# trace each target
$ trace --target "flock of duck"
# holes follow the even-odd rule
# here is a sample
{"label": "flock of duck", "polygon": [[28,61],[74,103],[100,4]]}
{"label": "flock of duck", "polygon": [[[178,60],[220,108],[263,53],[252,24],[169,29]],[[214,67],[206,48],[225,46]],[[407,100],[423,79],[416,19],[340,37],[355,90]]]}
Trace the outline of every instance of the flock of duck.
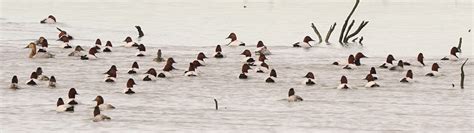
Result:
{"label": "flock of duck", "polygon": [[[250,68],[255,67],[255,73],[268,73],[269,75],[265,80],[266,83],[275,83],[277,76],[276,69],[270,69],[269,65],[265,62],[267,60],[266,56],[271,54],[270,50],[266,47],[262,41],[258,41],[257,47],[253,53],[259,56],[256,61],[252,56],[252,52],[246,48],[241,54],[243,56],[242,63],[241,72],[238,76],[239,79],[247,79]],[[152,60],[158,62],[166,62],[165,66],[159,73],[153,67],[147,70],[142,80],[145,81],[152,81],[161,78],[168,78],[172,77],[171,71],[176,70],[173,66],[175,62],[173,58],[163,59],[162,54],[158,48],[157,57]],[[113,44],[109,41],[102,47],[102,41],[97,39],[94,46],[86,53],[82,47],[78,45],[74,47],[74,50],[68,56],[80,58],[82,60],[93,60],[98,59],[96,53],[103,52],[112,52]],[[377,67],[380,69],[387,69],[391,71],[404,71],[406,66],[425,66],[423,53],[419,53],[417,57],[417,62],[411,63],[400,60],[394,65],[395,58],[390,53],[383,64]],[[41,37],[36,41],[31,43],[25,48],[32,48],[28,58],[54,58],[54,54],[50,53],[47,49],[49,44],[46,38]],[[78,104],[75,100],[75,95],[79,95],[75,88],[71,88],[68,94],[68,98],[66,102],[62,98],[58,98],[56,112],[74,112],[74,106]],[[112,119],[104,114],[99,111],[115,109],[115,107],[104,102],[104,98],[99,95],[94,99],[97,103],[93,111],[93,121],[95,122]],[[56,87],[56,77],[43,75],[43,71],[40,66],[35,71],[31,73],[30,78],[26,83],[26,85],[34,86],[38,85],[38,82],[49,81],[48,87]],[[198,76],[199,73],[197,69],[206,65],[204,60],[208,58],[203,52],[199,52],[195,60],[190,62],[188,70],[184,72],[183,76]],[[340,66],[344,69],[354,69],[361,65],[361,59],[367,58],[363,53],[359,52],[354,55],[349,55],[346,62],[334,62],[332,65]],[[136,56],[145,56],[146,48],[143,44],[135,43],[129,35],[124,41],[123,47],[130,48],[137,48]],[[61,42],[60,47],[66,49],[71,49],[73,48],[68,41],[75,39],[64,30],[57,28],[59,32],[57,40]],[[365,79],[367,82],[365,88],[380,87],[376,82],[378,78],[375,66],[371,68]],[[105,74],[104,82],[116,82],[117,74],[117,67],[113,64]],[[245,46],[244,42],[237,40],[236,33],[231,33],[226,39],[230,39],[226,46],[234,47],[241,46]],[[310,36],[305,36],[302,42],[297,42],[291,46],[298,47],[309,48],[313,46],[309,42],[314,41]],[[123,91],[124,94],[134,94],[133,86],[136,85],[134,78],[129,78]],[[303,85],[313,85],[317,84],[313,72],[308,72],[304,77]],[[295,90],[290,88],[288,94],[287,102],[296,102],[303,101],[303,98],[295,94]],[[440,60],[450,60],[455,61],[459,59],[456,53],[461,51],[456,47],[452,47],[450,51],[450,55],[443,58]],[[347,77],[343,75],[340,79],[340,84],[336,89],[351,89]],[[413,71],[409,69],[404,77],[398,82],[406,83],[413,81]],[[426,76],[438,76],[438,69],[441,67],[436,63],[432,63],[431,72],[427,73]],[[225,58],[221,46],[217,44],[213,58]],[[138,62],[132,62],[132,68],[126,73],[131,74],[137,74],[139,69]],[[19,89],[18,81],[18,77],[14,75],[11,82],[10,89]],[[40,22],[47,24],[52,24],[56,23],[56,18],[51,15]],[[145,36],[140,26],[136,26],[140,37]]]}

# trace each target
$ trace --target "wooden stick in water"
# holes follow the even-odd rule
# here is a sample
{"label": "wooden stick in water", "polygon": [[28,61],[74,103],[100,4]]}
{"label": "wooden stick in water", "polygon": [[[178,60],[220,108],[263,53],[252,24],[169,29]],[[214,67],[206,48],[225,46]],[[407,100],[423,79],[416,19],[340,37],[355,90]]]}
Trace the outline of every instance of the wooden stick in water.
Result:
{"label": "wooden stick in water", "polygon": [[461,70],[461,79],[460,83],[461,89],[464,89],[464,75],[465,77],[464,72],[463,68],[466,63],[468,60],[467,58],[463,64],[462,63]]}

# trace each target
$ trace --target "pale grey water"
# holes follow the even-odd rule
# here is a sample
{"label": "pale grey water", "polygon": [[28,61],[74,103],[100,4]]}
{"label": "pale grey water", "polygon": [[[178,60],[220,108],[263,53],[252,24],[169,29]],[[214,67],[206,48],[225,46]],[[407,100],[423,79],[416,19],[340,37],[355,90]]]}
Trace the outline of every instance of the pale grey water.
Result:
{"label": "pale grey water", "polygon": [[[348,49],[321,45],[309,50],[290,48],[291,44],[302,39],[306,35],[314,36],[309,24],[313,21],[325,33],[330,24],[337,21],[338,25],[332,37],[334,43],[342,24],[352,5],[352,1],[333,2],[295,1],[274,0],[254,2],[249,1],[248,8],[244,9],[239,1],[224,2],[208,1],[181,1],[177,2],[161,1],[78,2],[64,1],[2,1],[0,48],[2,64],[0,68],[0,92],[1,132],[101,131],[106,132],[141,131],[166,131],[183,132],[187,131],[256,132],[375,131],[379,132],[396,131],[415,131],[438,132],[460,131],[468,132],[473,130],[473,62],[466,63],[466,90],[459,89],[459,69],[462,62],[440,61],[439,59],[448,54],[450,47],[456,46],[458,37],[464,36],[463,53],[459,55],[461,59],[472,58],[472,33],[467,33],[467,29],[472,27],[472,1],[416,2],[362,2],[354,16],[357,21],[370,20],[369,24],[363,31],[365,47]],[[98,60],[84,61],[66,56],[71,50],[58,49],[56,40],[57,35],[56,26],[64,29],[77,38],[70,44],[91,47],[96,38],[112,41],[115,46],[120,45],[125,36],[137,36],[134,25],[141,25],[146,35],[141,41],[147,46],[147,58],[134,57],[136,50],[116,47],[111,54],[100,53]],[[424,77],[431,67],[407,67],[414,71],[415,83],[403,84],[398,82],[407,72],[394,72],[378,69],[381,87],[373,89],[363,89],[365,75],[371,66],[377,66],[383,63],[387,54],[394,54],[395,58],[414,62],[419,52],[424,52],[427,65],[439,62],[443,76],[436,78]],[[263,83],[267,75],[252,73],[247,81],[237,79],[241,66],[239,53],[245,49],[253,50],[258,40],[263,40],[274,54],[269,56],[268,64],[276,69],[279,77],[274,85]],[[221,44],[230,32],[236,32],[240,39],[250,46],[236,48],[222,47],[227,58],[206,60],[207,66],[200,68],[201,76],[192,78],[181,76],[183,72],[200,51],[211,57],[215,45]],[[138,61],[141,74],[151,67],[161,70],[164,64],[152,62],[158,48],[162,49],[165,56],[174,58],[178,62],[175,66],[179,69],[172,78],[149,82],[140,81],[144,75],[126,75],[133,61]],[[45,36],[51,44],[49,50],[57,55],[54,59],[27,59],[29,50],[22,47],[40,36]],[[102,95],[108,103],[113,104],[118,109],[101,112],[111,117],[112,121],[95,123],[91,122],[93,99],[96,95]],[[70,87],[75,87],[80,95],[76,98],[80,103],[74,113],[55,113],[56,98],[66,96]],[[42,67],[45,74],[57,76],[59,86],[54,89],[46,88],[46,81],[34,88],[24,84],[33,70],[38,66]],[[361,61],[365,64],[356,70],[346,70],[330,65],[333,61],[346,60],[348,54],[353,54],[360,51],[371,57]],[[117,83],[110,84],[103,82],[103,74],[113,63],[119,70]],[[309,71],[315,72],[318,86],[300,86],[301,77]],[[129,96],[121,93],[126,81],[130,77],[137,81],[136,94]],[[341,75],[348,75],[350,85],[359,89],[344,91],[334,89],[338,84]],[[284,99],[289,88],[296,88],[296,94],[306,99],[299,103],[288,103]],[[54,14],[60,23],[53,25],[42,25],[37,22],[50,14]],[[14,91],[7,88],[13,75],[18,75],[22,89]],[[219,100],[220,110],[214,110],[213,97]]]}

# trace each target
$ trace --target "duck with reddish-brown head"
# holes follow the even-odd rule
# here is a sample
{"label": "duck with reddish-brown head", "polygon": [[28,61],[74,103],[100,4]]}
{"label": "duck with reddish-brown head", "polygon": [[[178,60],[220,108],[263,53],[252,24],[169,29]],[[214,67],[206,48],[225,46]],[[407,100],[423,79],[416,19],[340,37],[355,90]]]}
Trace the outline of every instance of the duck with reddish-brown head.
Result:
{"label": "duck with reddish-brown head", "polygon": [[111,42],[112,41],[107,41],[104,49],[103,48],[103,52],[112,52],[112,50],[111,50],[113,46]]}
{"label": "duck with reddish-brown head", "polygon": [[297,95],[295,95],[295,92],[293,88],[290,88],[289,92],[288,93],[288,100],[287,98],[288,102],[298,102],[303,101],[302,97],[301,97]]}
{"label": "duck with reddish-brown head", "polygon": [[302,84],[307,85],[315,85],[316,83],[314,74],[312,72],[308,72],[304,77],[305,78],[302,83]]}
{"label": "duck with reddish-brown head", "polygon": [[15,74],[12,78],[10,86],[10,89],[19,89],[18,80],[18,78]]}
{"label": "duck with reddish-brown head", "polygon": [[171,71],[177,69],[173,67],[173,64],[176,63],[173,58],[169,57],[171,58],[168,58],[166,63],[163,69],[163,72],[159,73],[158,76],[160,78],[167,78],[172,77]]}
{"label": "duck with reddish-brown head", "polygon": [[242,41],[237,40],[237,37],[235,33],[230,33],[228,37],[225,39],[230,39],[230,42],[225,45],[230,46],[236,47],[239,46],[245,46],[245,43],[241,42]]}
{"label": "duck with reddish-brown head", "polygon": [[275,83],[275,81],[277,77],[277,75],[276,70],[272,69],[270,72],[270,73],[269,77],[264,81],[267,83]]}
{"label": "duck with reddish-brown head", "polygon": [[136,74],[139,69],[139,66],[137,62],[135,61],[134,63],[133,61],[132,68],[126,73],[131,74]]}
{"label": "duck with reddish-brown head", "polygon": [[455,54],[459,52],[460,52],[458,48],[456,47],[452,47],[450,51],[450,55],[443,58],[440,60],[448,60],[455,61],[459,60],[459,57]]}
{"label": "duck with reddish-brown head", "polygon": [[88,54],[81,56],[81,58],[79,59],[84,60],[93,60],[97,59],[96,53],[98,53],[97,49],[95,47],[91,47],[93,48],[90,48]]}
{"label": "duck with reddish-brown head", "polygon": [[137,85],[132,78],[129,78],[126,85],[126,87],[128,88],[124,89],[123,93],[126,94],[132,94],[136,93],[132,90],[134,85]]}
{"label": "duck with reddish-brown head", "polygon": [[293,47],[298,47],[309,48],[313,46],[309,43],[311,42],[315,42],[314,41],[311,37],[307,36],[306,35],[302,42],[298,42],[294,44],[293,43]]}
{"label": "duck with reddish-brown head", "polygon": [[146,46],[145,48],[144,44],[140,44],[139,46],[138,44],[137,50],[138,48],[138,53],[137,51],[136,56],[141,57],[145,56],[146,50]]}
{"label": "duck with reddish-brown head", "polygon": [[438,71],[439,68],[441,68],[437,63],[433,63],[431,70],[431,72],[427,73],[426,76],[433,77],[439,76],[440,75]]}
{"label": "duck with reddish-brown head", "polygon": [[412,70],[408,70],[406,74],[406,77],[400,80],[400,82],[404,83],[408,83],[413,81],[413,74]]}
{"label": "duck with reddish-brown head", "polygon": [[144,78],[143,77],[143,81],[151,81],[156,80],[158,74],[157,73],[155,69],[154,68],[150,68],[145,74],[146,74]]}
{"label": "duck with reddish-brown head", "polygon": [[49,15],[48,17],[40,21],[41,24],[55,24],[56,23],[56,19],[53,15]]}
{"label": "duck with reddish-brown head", "polygon": [[215,58],[223,58],[224,56],[222,53],[222,49],[220,45],[217,45],[215,49],[214,59]]}
{"label": "duck with reddish-brown head", "polygon": [[138,43],[134,42],[133,42],[132,38],[128,36],[129,37],[125,37],[127,38],[123,41],[125,42],[124,47],[130,48],[133,47],[137,47],[140,45]]}
{"label": "duck with reddish-brown head", "polygon": [[249,72],[247,71],[251,69],[249,65],[248,64],[244,64],[242,65],[241,74],[239,75],[239,79],[247,79],[248,77],[246,74]]}
{"label": "duck with reddish-brown head", "polygon": [[371,74],[368,74],[366,77],[367,82],[365,86],[367,88],[380,87],[380,85],[378,85],[375,81],[374,76],[373,78]]}
{"label": "duck with reddish-brown head", "polygon": [[69,56],[73,56],[78,57],[83,56],[86,54],[82,52],[85,50],[81,47],[82,46],[77,45],[74,50],[74,51],[67,55]]}
{"label": "duck with reddish-brown head", "polygon": [[250,50],[246,49],[240,54],[245,56],[241,61],[241,62],[249,65],[254,66],[255,60],[250,56],[252,56]]}
{"label": "duck with reddish-brown head", "polygon": [[115,65],[112,65],[108,71],[104,73],[105,75],[105,82],[115,82],[117,77],[117,69]]}
{"label": "duck with reddish-brown head", "polygon": [[393,55],[389,54],[386,59],[386,62],[379,66],[379,68],[391,68],[393,65],[393,61],[395,61],[395,59]]}
{"label": "duck with reddish-brown head", "polygon": [[66,104],[64,104],[64,102],[62,98],[58,98],[57,103],[56,111],[59,112],[74,112],[74,106]]}
{"label": "duck with reddish-brown head", "polygon": [[187,71],[186,70],[184,76],[190,77],[194,77],[198,75],[196,71],[197,65],[196,67],[195,63],[191,63],[193,62],[189,63],[189,67]]}
{"label": "duck with reddish-brown head", "polygon": [[263,41],[259,41],[257,44],[257,49],[256,47],[255,54],[259,55],[258,54],[270,55],[271,53],[269,49],[264,45]]}
{"label": "duck with reddish-brown head", "polygon": [[351,86],[348,85],[348,81],[346,76],[342,76],[340,80],[340,85],[336,88],[339,89],[351,89]]}

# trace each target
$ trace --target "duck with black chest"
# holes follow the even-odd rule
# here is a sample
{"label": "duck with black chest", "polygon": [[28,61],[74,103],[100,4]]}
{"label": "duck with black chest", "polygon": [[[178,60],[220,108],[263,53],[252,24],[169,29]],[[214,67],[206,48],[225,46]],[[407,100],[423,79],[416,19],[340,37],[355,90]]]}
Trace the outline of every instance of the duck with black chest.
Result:
{"label": "duck with black chest", "polygon": [[81,58],[79,59],[84,60],[94,60],[98,58],[96,55],[96,53],[98,53],[97,49],[95,47],[91,47],[93,48],[90,48],[88,54],[81,56]]}
{"label": "duck with black chest", "polygon": [[397,66],[393,66],[388,70],[395,71],[403,71],[404,69],[404,62],[401,60],[399,60],[397,64]]}
{"label": "duck with black chest", "polygon": [[17,76],[15,74],[12,78],[10,86],[10,89],[19,89],[18,80]]}
{"label": "duck with black chest", "polygon": [[214,59],[215,58],[223,58],[224,56],[222,53],[222,49],[220,45],[217,45],[215,49]]}
{"label": "duck with black chest", "polygon": [[165,65],[163,69],[163,72],[160,72],[158,75],[159,78],[167,78],[172,77],[171,71],[177,69],[173,67],[173,64],[176,63],[173,58],[172,59],[171,57],[167,59],[167,63]]}
{"label": "duck with black chest", "polygon": [[92,101],[96,101],[96,107],[99,107],[100,110],[111,110],[116,108],[112,105],[107,103],[105,103],[104,98],[100,95],[99,95]]}
{"label": "duck with black chest", "polygon": [[143,78],[143,81],[149,81],[156,80],[157,77],[157,73],[155,69],[154,68],[150,68],[145,74],[147,75]]}
{"label": "duck with black chest", "polygon": [[138,44],[137,50],[138,48],[138,53],[137,51],[136,56],[141,57],[145,56],[146,50],[146,46],[145,48],[144,44],[140,44],[139,46]]}
{"label": "duck with black chest", "polygon": [[193,77],[198,75],[196,71],[195,72],[196,67],[194,63],[189,63],[189,67],[187,71],[186,70],[184,76]]}
{"label": "duck with black chest", "polygon": [[270,73],[269,77],[264,81],[267,83],[275,83],[275,81],[277,77],[277,75],[276,70],[272,69],[270,72]]}
{"label": "duck with black chest", "polygon": [[64,102],[62,98],[58,98],[57,103],[56,111],[59,112],[74,112],[74,106],[66,104],[64,104]]}
{"label": "duck with black chest", "polygon": [[380,86],[380,85],[376,83],[374,77],[373,78],[371,74],[368,74],[366,77],[367,82],[365,86],[367,88],[381,87]]}
{"label": "duck with black chest", "polygon": [[30,76],[30,80],[29,80],[25,83],[28,85],[34,86],[37,85],[37,84],[38,80],[37,82],[38,78],[37,80],[38,76],[36,72],[32,72]]}
{"label": "duck with black chest", "polygon": [[[379,80],[378,79],[377,73],[375,67],[371,67],[371,69],[369,75],[373,77],[372,78],[375,80]],[[366,80],[368,78],[366,75]]]}
{"label": "duck with black chest", "polygon": [[56,19],[53,15],[49,15],[48,17],[40,21],[41,24],[55,24],[56,23]]}
{"label": "duck with black chest", "polygon": [[302,83],[305,85],[315,85],[316,83],[314,74],[312,72],[308,72],[304,77],[305,78]]}
{"label": "duck with black chest", "polygon": [[48,86],[52,88],[55,88],[56,86],[56,80],[55,76],[52,76],[49,78],[49,82]]}
{"label": "duck with black chest", "polygon": [[431,77],[436,77],[440,75],[438,71],[439,68],[441,68],[437,63],[433,63],[431,70],[433,70],[425,75]]}
{"label": "duck with black chest", "polygon": [[37,67],[36,72],[36,73],[38,76],[38,80],[44,81],[48,81],[49,79],[49,77],[43,74],[42,68],[41,67]]}
{"label": "duck with black chest", "polygon": [[199,52],[201,53],[198,53],[196,61],[197,61],[203,66],[207,65],[206,64],[204,60],[206,58],[207,58],[203,52]]}
{"label": "duck with black chest", "polygon": [[348,81],[346,76],[342,76],[340,80],[340,85],[336,88],[339,89],[351,89],[352,87],[348,85]]}
{"label": "duck with black chest", "polygon": [[70,88],[69,92],[68,93],[68,97],[69,99],[67,103],[70,105],[76,105],[79,103],[75,100],[75,96],[78,95],[79,95],[76,90],[75,88]]}
{"label": "duck with black chest", "polygon": [[348,64],[343,67],[343,69],[354,69],[358,66],[355,65],[355,57],[351,54],[348,58]]}
{"label": "duck with black chest", "polygon": [[314,41],[311,37],[307,36],[305,36],[302,42],[298,42],[294,44],[293,43],[293,47],[298,47],[309,48],[313,46],[308,42],[312,42]]}
{"label": "duck with black chest", "polygon": [[105,75],[105,82],[115,82],[117,75],[117,69],[115,65],[112,65],[110,69],[106,72],[104,73]]}
{"label": "duck with black chest", "polygon": [[132,38],[128,36],[129,37],[125,37],[127,38],[123,41],[125,42],[124,47],[130,48],[133,47],[137,47],[140,45],[137,43],[133,42]]}
{"label": "duck with black chest", "polygon": [[139,66],[137,62],[135,61],[134,63],[133,61],[132,68],[126,73],[131,74],[136,74],[139,69]]}
{"label": "duck with black chest", "polygon": [[94,111],[93,113],[94,117],[92,121],[94,122],[98,122],[102,121],[111,120],[111,118],[105,115],[101,114],[99,107],[95,106],[97,107],[94,107]]}
{"label": "duck with black chest", "polygon": [[413,74],[412,70],[408,70],[406,74],[406,77],[400,80],[400,82],[404,83],[408,83],[413,81]]}
{"label": "duck with black chest", "polygon": [[384,63],[380,66],[378,67],[381,68],[391,68],[393,65],[393,61],[396,59],[392,56],[394,55],[389,54],[386,59],[386,62]]}
{"label": "duck with black chest", "polygon": [[287,98],[288,102],[299,102],[303,101],[303,98],[297,95],[295,95],[295,92],[293,88],[290,88],[289,92],[288,93],[288,100]]}
{"label": "duck with black chest", "polygon": [[264,62],[266,61],[264,60],[267,60],[266,56],[264,54],[260,54],[258,60],[259,61],[255,64],[258,66],[256,70],[257,73],[265,73],[269,71],[270,70],[268,64]]}
{"label": "duck with black chest", "polygon": [[271,53],[269,49],[264,45],[263,41],[259,41],[257,44],[257,47],[255,51],[255,54],[259,54],[270,55]]}
{"label": "duck with black chest", "polygon": [[230,46],[236,47],[239,46],[245,46],[245,43],[241,42],[242,41],[237,40],[237,37],[235,33],[230,33],[228,37],[225,39],[230,39],[230,42],[227,44],[225,45]]}
{"label": "duck with black chest", "polygon": [[246,56],[240,61],[243,63],[245,63],[249,65],[254,66],[255,60],[250,56],[252,56],[250,50],[246,49],[240,54]]}
{"label": "duck with black chest", "polygon": [[112,52],[112,50],[111,50],[113,46],[111,42],[112,41],[107,41],[104,49],[103,48],[103,52]]}
{"label": "duck with black chest", "polygon": [[354,64],[357,66],[361,66],[362,64],[361,63],[361,59],[364,58],[369,58],[363,54],[364,53],[358,52],[355,57]]}
{"label": "duck with black chest", "polygon": [[124,89],[123,93],[126,94],[132,94],[136,93],[132,90],[134,85],[137,85],[132,78],[129,78],[126,85],[126,87],[128,88]]}
{"label": "duck with black chest", "polygon": [[70,35],[64,30],[63,30],[58,27],[55,28],[59,31],[58,36],[58,40],[62,40],[61,39],[63,36],[67,38],[69,40],[73,40],[74,38]]}
{"label": "duck with black chest", "polygon": [[450,55],[443,58],[440,60],[448,60],[455,61],[459,60],[459,57],[455,54],[458,52],[460,52],[458,48],[456,47],[452,47],[450,51]]}
{"label": "duck with black chest", "polygon": [[242,65],[241,74],[239,75],[239,79],[247,79],[248,77],[246,74],[249,72],[247,71],[251,69],[249,65],[248,64],[244,64]]}
{"label": "duck with black chest", "polygon": [[47,49],[49,44],[48,43],[47,39],[43,37],[40,37],[36,42],[36,44],[40,46],[38,50],[38,52],[47,52],[46,48]]}
{"label": "duck with black chest", "polygon": [[66,36],[62,36],[61,35],[60,40],[62,43],[60,45],[61,48],[68,49],[73,47],[68,43],[70,43],[70,39]]}
{"label": "duck with black chest", "polygon": [[101,51],[102,44],[100,39],[98,37],[95,42],[94,48],[95,48],[99,51]]}

